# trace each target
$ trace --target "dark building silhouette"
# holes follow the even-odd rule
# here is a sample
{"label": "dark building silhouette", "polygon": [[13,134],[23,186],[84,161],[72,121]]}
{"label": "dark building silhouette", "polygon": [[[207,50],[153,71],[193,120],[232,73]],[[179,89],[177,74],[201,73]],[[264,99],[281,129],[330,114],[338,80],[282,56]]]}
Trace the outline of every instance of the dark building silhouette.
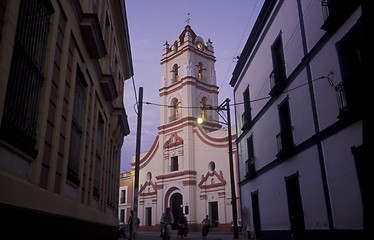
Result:
{"label": "dark building silhouette", "polygon": [[130,133],[123,101],[124,81],[132,76],[133,72],[126,14],[124,1],[109,0],[105,1],[72,0],[68,1],[50,0],[9,1],[2,0],[0,4],[0,206],[2,235],[7,236],[17,235],[30,238],[45,239],[117,239],[118,225],[118,200],[121,147],[123,143],[123,137]]}

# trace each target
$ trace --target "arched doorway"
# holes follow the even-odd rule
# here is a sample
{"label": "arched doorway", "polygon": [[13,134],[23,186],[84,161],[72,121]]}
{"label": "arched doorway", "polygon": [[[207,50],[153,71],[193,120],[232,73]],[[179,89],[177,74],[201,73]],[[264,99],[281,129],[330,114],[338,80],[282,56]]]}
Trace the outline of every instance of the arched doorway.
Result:
{"label": "arched doorway", "polygon": [[181,194],[177,192],[175,193],[173,193],[170,198],[170,209],[173,214],[174,218],[174,220],[173,229],[177,229],[178,225],[178,222],[183,211],[182,205],[183,207],[183,199],[182,194]]}

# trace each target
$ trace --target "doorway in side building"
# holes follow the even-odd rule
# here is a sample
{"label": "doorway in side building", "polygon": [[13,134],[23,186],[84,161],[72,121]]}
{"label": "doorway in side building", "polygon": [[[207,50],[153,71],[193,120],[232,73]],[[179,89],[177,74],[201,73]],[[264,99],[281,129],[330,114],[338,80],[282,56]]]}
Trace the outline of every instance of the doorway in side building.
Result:
{"label": "doorway in side building", "polygon": [[262,231],[260,215],[259,201],[258,194],[258,190],[251,192],[252,211],[253,217],[253,223],[255,239],[261,240],[261,231]]}
{"label": "doorway in side building", "polygon": [[150,227],[152,224],[152,207],[146,207],[145,210],[145,225],[146,227]]}
{"label": "doorway in side building", "polygon": [[212,202],[209,202],[209,214],[211,221],[212,224],[210,225],[213,227],[218,227],[219,218],[218,209],[218,202],[216,201]]}
{"label": "doorway in side building", "polygon": [[291,230],[291,235],[293,240],[303,240],[304,238],[305,226],[303,209],[302,200],[299,181],[299,173],[294,174],[285,178],[286,182],[287,197],[288,203],[289,215]]}

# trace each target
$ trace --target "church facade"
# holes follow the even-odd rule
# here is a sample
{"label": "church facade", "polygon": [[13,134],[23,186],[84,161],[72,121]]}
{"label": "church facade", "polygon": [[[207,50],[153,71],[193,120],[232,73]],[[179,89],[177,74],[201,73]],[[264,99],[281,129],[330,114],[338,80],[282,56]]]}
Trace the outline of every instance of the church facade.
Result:
{"label": "church facade", "polygon": [[[205,216],[209,215],[217,231],[231,231],[232,220],[231,189],[229,166],[228,136],[227,129],[220,126],[218,113],[213,110],[202,110],[201,107],[218,106],[218,88],[216,84],[215,70],[214,66],[215,62],[214,49],[210,40],[206,42],[192,30],[190,25],[186,25],[179,37],[170,45],[167,41],[164,45],[161,62],[162,68],[161,86],[159,90],[160,102],[160,124],[156,138],[150,150],[140,155],[138,216],[140,220],[140,230],[158,230],[161,216],[167,207],[170,207],[176,222],[183,213],[187,217],[190,231],[196,231],[201,229],[201,222]],[[202,124],[197,124],[197,117],[205,119]],[[232,144],[236,149],[234,133]],[[237,173],[237,165],[235,160],[234,168]],[[233,159],[237,159],[235,154]]]}

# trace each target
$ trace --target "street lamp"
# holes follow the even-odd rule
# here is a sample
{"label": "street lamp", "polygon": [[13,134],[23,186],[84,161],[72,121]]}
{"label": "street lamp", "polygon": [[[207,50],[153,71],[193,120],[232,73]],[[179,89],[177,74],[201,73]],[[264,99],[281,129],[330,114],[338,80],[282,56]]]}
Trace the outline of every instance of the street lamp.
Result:
{"label": "street lamp", "polygon": [[[233,225],[234,234],[234,238],[238,240],[238,233],[237,212],[237,204],[236,200],[237,200],[236,196],[235,183],[234,169],[233,162],[232,138],[231,131],[231,125],[230,108],[230,104],[229,106],[230,99],[226,97],[226,100],[220,105],[216,107],[211,106],[207,107],[201,107],[202,110],[213,110],[217,111],[220,116],[224,117],[218,112],[226,110],[227,112],[227,121],[224,122],[228,125],[228,135],[229,153],[230,175],[231,186],[232,204]],[[199,124],[203,123],[203,119],[198,117],[197,121]]]}

